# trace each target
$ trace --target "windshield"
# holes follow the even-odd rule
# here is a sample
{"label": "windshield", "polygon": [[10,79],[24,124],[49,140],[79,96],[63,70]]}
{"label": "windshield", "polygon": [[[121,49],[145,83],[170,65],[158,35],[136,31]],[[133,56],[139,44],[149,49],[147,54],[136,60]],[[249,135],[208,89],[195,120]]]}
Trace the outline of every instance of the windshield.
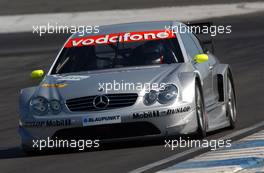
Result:
{"label": "windshield", "polygon": [[145,40],[133,42],[119,42],[108,44],[95,44],[87,46],[65,47],[62,51],[56,63],[52,70],[51,74],[57,74],[77,72],[86,71],[106,69],[126,67],[137,66],[144,66],[162,64],[180,63],[183,62],[183,57],[178,43],[177,38],[168,38],[170,39],[149,40]]}

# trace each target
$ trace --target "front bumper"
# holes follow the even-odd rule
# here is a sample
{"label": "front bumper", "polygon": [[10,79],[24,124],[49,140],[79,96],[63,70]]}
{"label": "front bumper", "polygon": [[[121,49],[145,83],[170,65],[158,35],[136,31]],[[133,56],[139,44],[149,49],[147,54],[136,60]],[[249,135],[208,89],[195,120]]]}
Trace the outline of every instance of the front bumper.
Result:
{"label": "front bumper", "polygon": [[29,119],[21,119],[19,129],[19,133],[21,137],[23,145],[31,146],[33,140],[50,138],[67,139],[77,138],[80,139],[98,139],[102,141],[124,140],[129,139],[149,138],[192,133],[197,130],[197,122],[194,104],[185,103],[176,106],[174,105],[164,107],[160,107],[154,110],[146,109],[142,109],[137,111],[125,109],[97,111],[88,113],[68,114],[61,116],[32,117]]}

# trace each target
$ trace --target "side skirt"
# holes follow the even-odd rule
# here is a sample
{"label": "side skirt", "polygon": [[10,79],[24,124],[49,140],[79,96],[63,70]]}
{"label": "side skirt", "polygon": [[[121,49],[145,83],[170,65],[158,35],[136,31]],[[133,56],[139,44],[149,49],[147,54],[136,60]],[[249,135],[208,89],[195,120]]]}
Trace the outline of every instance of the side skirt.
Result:
{"label": "side skirt", "polygon": [[212,131],[224,128],[229,126],[229,122],[227,117],[226,114],[226,106],[225,102],[221,102],[213,105],[207,108],[206,109],[208,120],[208,127],[207,132],[211,132]]}

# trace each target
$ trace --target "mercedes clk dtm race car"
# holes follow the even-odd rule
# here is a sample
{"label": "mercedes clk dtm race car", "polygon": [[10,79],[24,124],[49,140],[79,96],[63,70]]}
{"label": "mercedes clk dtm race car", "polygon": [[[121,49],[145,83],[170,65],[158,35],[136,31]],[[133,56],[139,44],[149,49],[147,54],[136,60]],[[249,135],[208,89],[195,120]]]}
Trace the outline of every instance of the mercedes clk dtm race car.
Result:
{"label": "mercedes clk dtm race car", "polygon": [[110,25],[100,27],[100,32],[96,34],[87,34],[81,37],[76,32],[66,42],[56,58],[49,71],[44,75],[44,70],[36,70],[31,73],[31,77],[42,79],[39,85],[21,90],[20,99],[20,112],[19,131],[22,141],[23,148],[28,149],[32,148],[32,141],[38,139],[45,139],[49,137],[53,139],[97,139],[101,141],[108,141],[170,136],[185,134],[195,134],[199,137],[205,137],[207,132],[227,127],[234,127],[236,119],[236,99],[232,74],[228,64],[221,64],[215,56],[204,48],[203,42],[194,34],[190,32],[180,33],[168,28],[174,28],[169,26],[177,26],[181,25],[188,31],[188,26],[180,22],[165,21],[161,22],[146,22]]}

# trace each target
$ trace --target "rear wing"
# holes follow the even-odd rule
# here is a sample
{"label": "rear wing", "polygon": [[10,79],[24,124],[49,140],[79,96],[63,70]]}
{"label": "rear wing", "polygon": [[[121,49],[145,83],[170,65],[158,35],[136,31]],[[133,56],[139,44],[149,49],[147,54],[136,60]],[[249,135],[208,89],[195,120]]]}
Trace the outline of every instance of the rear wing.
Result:
{"label": "rear wing", "polygon": [[202,31],[206,29],[208,30],[206,31],[210,31],[210,29],[213,24],[212,22],[202,22],[198,23],[188,23],[186,24],[192,32],[193,33],[196,35],[205,52],[211,51],[210,52],[214,53],[215,50],[213,37],[212,37],[210,32],[205,33],[205,32]]}

